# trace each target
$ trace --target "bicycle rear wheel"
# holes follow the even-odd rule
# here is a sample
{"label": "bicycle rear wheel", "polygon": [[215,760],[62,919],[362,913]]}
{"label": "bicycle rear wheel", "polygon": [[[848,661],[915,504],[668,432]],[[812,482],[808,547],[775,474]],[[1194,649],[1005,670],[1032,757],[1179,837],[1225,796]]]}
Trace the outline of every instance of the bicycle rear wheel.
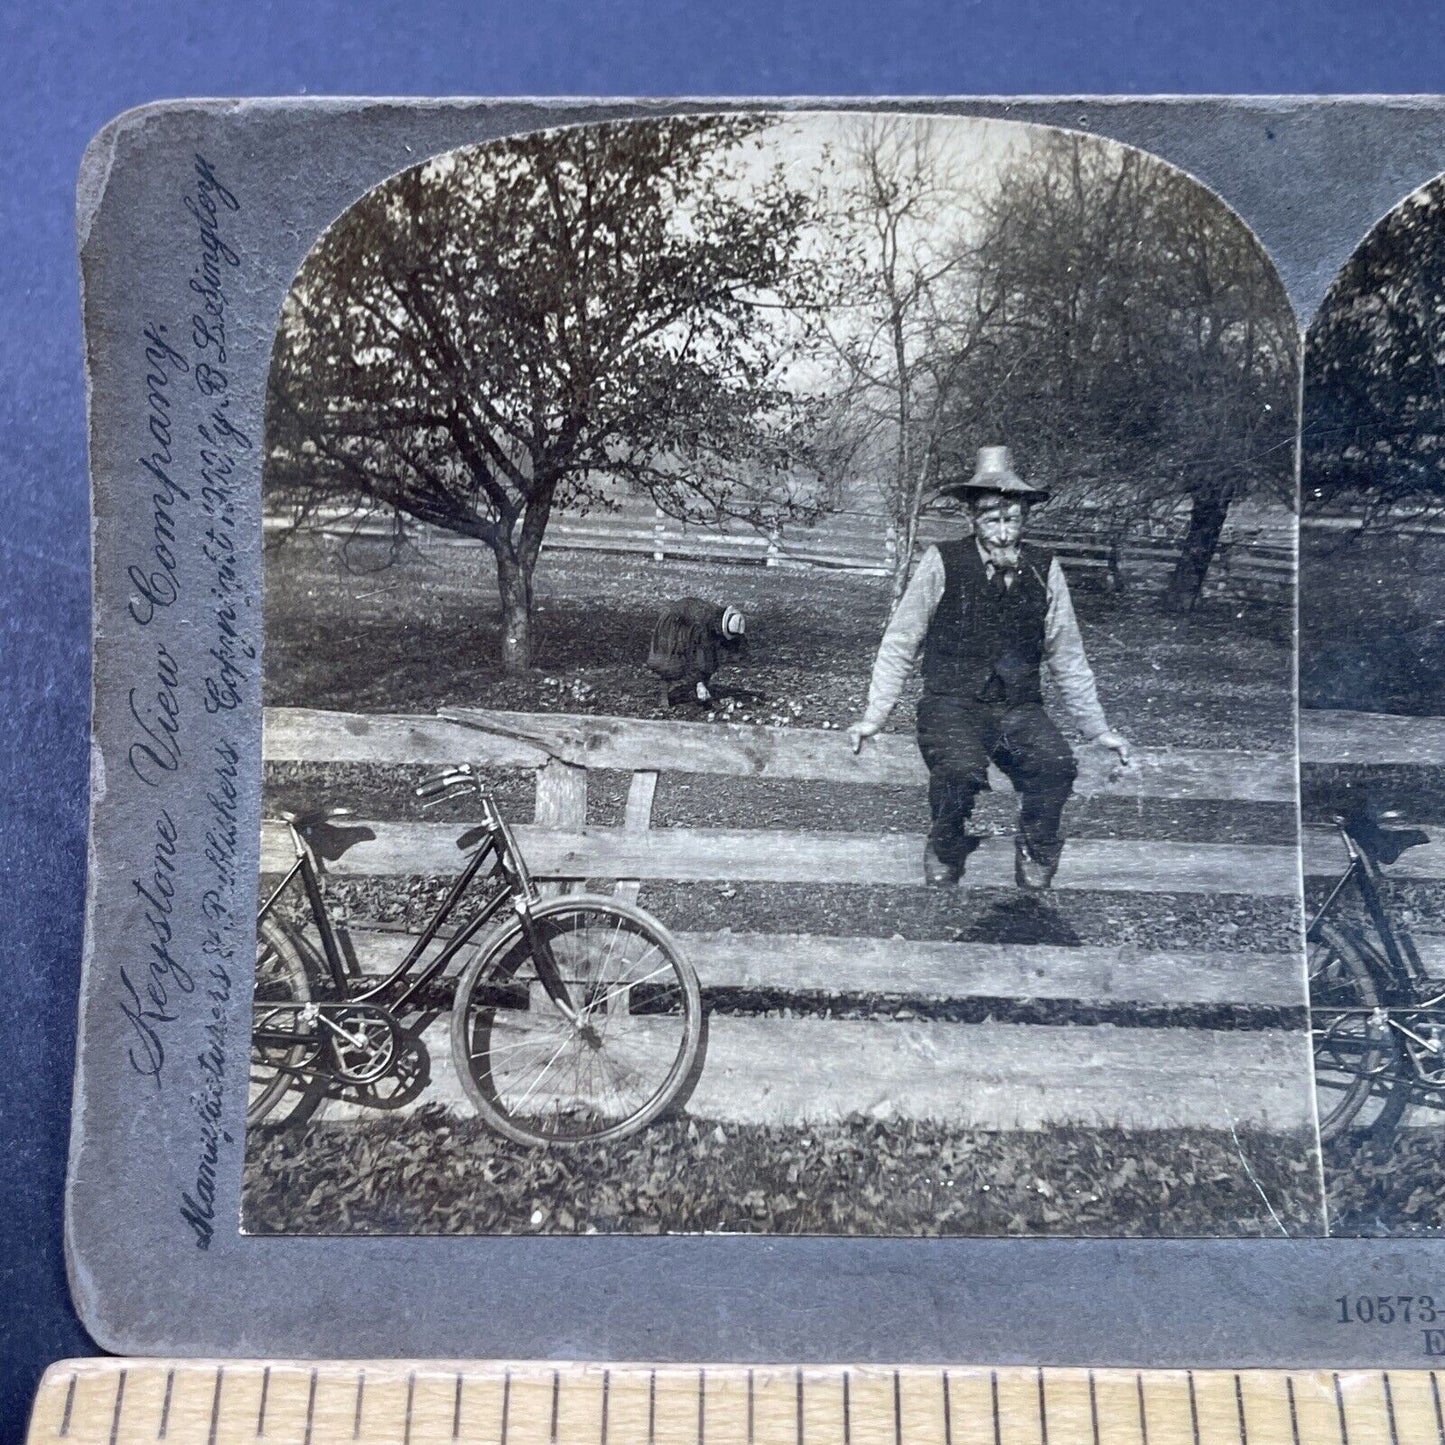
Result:
{"label": "bicycle rear wheel", "polygon": [[1309,947],[1309,992],[1318,1120],[1321,1140],[1330,1140],[1351,1128],[1389,1131],[1403,1114],[1410,1092],[1404,1076],[1405,1064],[1398,1040],[1386,1018],[1376,977],[1359,948],[1336,930],[1324,926]]}
{"label": "bicycle rear wheel", "polygon": [[645,1127],[678,1102],[692,1080],[702,1033],[701,996],[696,974],[668,932],[644,910],[614,900],[573,896],[547,902],[533,911],[534,926],[553,956],[574,1009],[571,1018],[540,982],[531,942],[518,921],[478,953],[459,981],[452,1014],[452,1045],[456,1068],[470,1099],[491,1128],[518,1143],[558,1145],[618,1139]]}
{"label": "bicycle rear wheel", "polygon": [[[299,1011],[291,1005],[310,1002],[311,994],[301,943],[286,924],[272,916],[258,922],[252,1020],[253,1031],[246,1122],[249,1128],[267,1118],[290,1089],[295,1091],[298,1108],[304,1098],[301,1084],[294,1072],[306,1056],[305,1044],[286,1045],[275,1041],[275,1036],[302,1031]],[[262,1030],[272,1037],[270,1042],[258,1043],[253,1032]]]}

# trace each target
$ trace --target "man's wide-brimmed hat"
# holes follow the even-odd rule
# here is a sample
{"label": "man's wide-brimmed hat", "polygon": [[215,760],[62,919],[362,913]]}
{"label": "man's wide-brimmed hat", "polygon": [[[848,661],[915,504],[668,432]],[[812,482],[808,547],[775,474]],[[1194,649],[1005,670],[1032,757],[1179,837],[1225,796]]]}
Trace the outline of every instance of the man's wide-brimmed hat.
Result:
{"label": "man's wide-brimmed hat", "polygon": [[943,483],[941,491],[964,500],[982,494],[1000,495],[1035,505],[1044,502],[1050,497],[1048,491],[1033,486],[1023,480],[1014,470],[1010,449],[1004,446],[990,446],[979,449],[976,469],[970,478],[959,477]]}

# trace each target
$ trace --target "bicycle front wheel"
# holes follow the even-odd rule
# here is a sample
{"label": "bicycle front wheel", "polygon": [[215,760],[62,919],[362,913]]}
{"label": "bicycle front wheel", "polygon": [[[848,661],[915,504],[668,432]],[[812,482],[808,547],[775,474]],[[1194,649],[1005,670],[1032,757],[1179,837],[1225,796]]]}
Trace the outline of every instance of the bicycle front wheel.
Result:
{"label": "bicycle front wheel", "polygon": [[1397,1037],[1390,1027],[1375,976],[1356,944],[1327,926],[1309,948],[1309,993],[1319,1131],[1322,1141],[1337,1137],[1350,1128],[1392,1129],[1404,1111],[1409,1091],[1402,1077],[1404,1062]]}
{"label": "bicycle front wheel", "polygon": [[542,983],[531,940],[517,921],[472,960],[459,982],[451,1015],[454,1062],[467,1094],[486,1122],[501,1135],[523,1144],[572,1144],[621,1138],[651,1123],[680,1100],[692,1080],[702,1034],[701,996],[696,973],[668,932],[644,910],[614,900],[573,896],[550,901],[532,911],[535,934],[553,959],[570,1004],[559,1004]]}
{"label": "bicycle front wheel", "polygon": [[[246,1124],[253,1127],[271,1114],[288,1090],[296,1090],[298,1108],[301,1101],[301,1085],[294,1071],[302,1062],[306,1052],[305,1045],[282,1043],[279,1036],[301,1032],[301,1022],[295,1004],[310,1002],[311,994],[300,942],[286,924],[271,916],[258,923],[253,999],[253,1031]],[[261,1041],[254,1035],[264,1031],[268,1041]]]}

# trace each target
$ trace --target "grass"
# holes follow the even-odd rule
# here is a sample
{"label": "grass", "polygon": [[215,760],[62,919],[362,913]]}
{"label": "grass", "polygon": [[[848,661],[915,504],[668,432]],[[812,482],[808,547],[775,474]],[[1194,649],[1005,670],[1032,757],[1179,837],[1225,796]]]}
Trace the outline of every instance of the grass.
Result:
{"label": "grass", "polygon": [[1300,698],[1304,706],[1437,716],[1445,714],[1445,624],[1441,620],[1441,598],[1445,588],[1445,535],[1397,536],[1311,531],[1301,533],[1300,610]]}
{"label": "grass", "polygon": [[495,1138],[479,1123],[429,1109],[406,1120],[381,1120],[362,1130],[335,1125],[258,1131],[243,1194],[244,1228],[252,1233],[296,1232],[296,1200],[306,1199],[305,1231],[314,1234],[509,1233],[542,1234],[740,1232],[895,1235],[1262,1236],[1319,1233],[1317,1174],[1311,1139],[1302,1136],[1189,1129],[1149,1132],[1061,1127],[1042,1132],[994,1133],[928,1123],[851,1119],[823,1126],[737,1127],[670,1119],[618,1144],[564,1150],[528,1149]]}

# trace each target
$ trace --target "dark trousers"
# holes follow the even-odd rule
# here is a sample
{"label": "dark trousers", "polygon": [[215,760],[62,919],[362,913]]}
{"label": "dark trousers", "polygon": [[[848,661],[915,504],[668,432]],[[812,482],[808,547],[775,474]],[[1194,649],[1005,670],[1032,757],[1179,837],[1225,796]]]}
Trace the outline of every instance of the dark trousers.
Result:
{"label": "dark trousers", "polygon": [[991,760],[1005,773],[1021,798],[1019,834],[1032,857],[1044,867],[1055,867],[1062,851],[1061,816],[1078,770],[1069,744],[1038,703],[1010,708],[967,699],[926,694],[918,705],[918,743],[930,776],[931,842],[936,855],[946,864],[959,867],[983,839],[967,830],[977,792],[988,788],[988,766]]}

